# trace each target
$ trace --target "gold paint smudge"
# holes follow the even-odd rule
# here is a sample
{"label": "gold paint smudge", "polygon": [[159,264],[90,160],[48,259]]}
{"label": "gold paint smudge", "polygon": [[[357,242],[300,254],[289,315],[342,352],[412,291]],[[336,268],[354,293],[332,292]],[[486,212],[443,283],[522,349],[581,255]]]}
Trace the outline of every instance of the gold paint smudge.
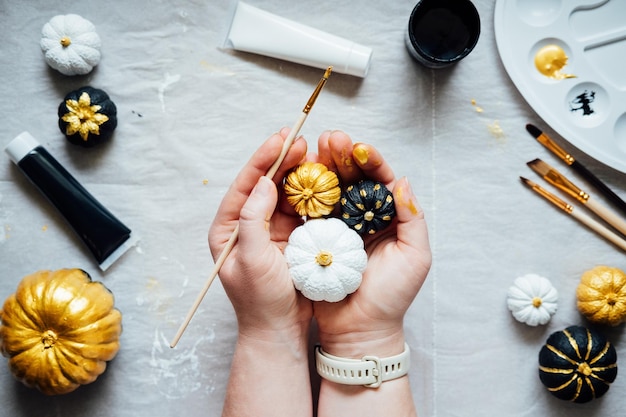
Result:
{"label": "gold paint smudge", "polygon": [[207,180],[209,179],[203,179],[203,182],[202,180],[203,185],[207,185],[209,181]]}
{"label": "gold paint smudge", "polygon": [[562,80],[568,78],[575,78],[577,75],[567,74],[560,71],[567,65],[568,57],[565,52],[561,47],[557,45],[550,44],[543,47],[536,53],[534,61],[537,70],[546,77],[558,80]]}
{"label": "gold paint smudge", "polygon": [[405,189],[401,187],[400,187],[398,191],[398,197],[397,201],[398,205],[407,207],[409,210],[413,215],[417,215],[418,211],[416,206],[414,202],[410,197],[412,194],[411,192],[407,193],[409,194],[409,199],[405,199],[404,195]]}
{"label": "gold paint smudge", "polygon": [[42,227],[42,231],[45,232],[48,230],[48,225],[43,225]]}
{"label": "gold paint smudge", "polygon": [[475,99],[473,99],[472,98],[471,103],[473,107],[474,105],[476,112],[481,113],[484,111],[482,107],[478,106],[477,107],[477,103]]}
{"label": "gold paint smudge", "polygon": [[499,124],[499,121],[495,120],[490,124],[487,125],[487,128],[490,133],[496,138],[500,139],[505,137],[504,131],[503,130]]}

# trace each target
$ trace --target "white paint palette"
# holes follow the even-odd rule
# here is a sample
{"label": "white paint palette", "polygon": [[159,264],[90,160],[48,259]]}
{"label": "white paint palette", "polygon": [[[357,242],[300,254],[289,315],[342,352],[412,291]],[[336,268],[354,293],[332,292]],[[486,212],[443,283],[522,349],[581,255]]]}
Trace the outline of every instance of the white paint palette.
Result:
{"label": "white paint palette", "polygon": [[[496,0],[494,23],[497,46],[503,64],[514,84],[530,105],[548,125],[577,148],[601,162],[622,172],[626,172],[626,0]],[[543,75],[535,65],[535,57],[538,51],[548,45],[556,45],[564,50],[568,58],[567,63],[561,72],[577,76],[560,80]]]}

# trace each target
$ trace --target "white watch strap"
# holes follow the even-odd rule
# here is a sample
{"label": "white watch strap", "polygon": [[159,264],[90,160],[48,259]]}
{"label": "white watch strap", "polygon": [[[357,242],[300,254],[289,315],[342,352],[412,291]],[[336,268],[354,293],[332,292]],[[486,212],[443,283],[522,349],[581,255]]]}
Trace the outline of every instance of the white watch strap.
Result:
{"label": "white watch strap", "polygon": [[321,346],[316,346],[315,352],[317,373],[323,378],[336,383],[347,385],[362,385],[372,388],[376,388],[380,386],[382,382],[398,378],[407,374],[410,367],[410,347],[405,343],[404,350],[401,354],[386,358],[379,358],[375,356],[365,356],[361,359],[350,359],[342,358],[328,354],[322,350]]}

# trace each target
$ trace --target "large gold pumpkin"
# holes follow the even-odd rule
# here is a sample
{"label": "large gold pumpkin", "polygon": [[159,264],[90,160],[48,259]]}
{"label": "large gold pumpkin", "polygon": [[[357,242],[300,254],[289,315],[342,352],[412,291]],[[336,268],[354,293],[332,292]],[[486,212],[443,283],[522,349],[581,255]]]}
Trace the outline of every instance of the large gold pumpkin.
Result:
{"label": "large gold pumpkin", "polygon": [[56,271],[40,271],[24,277],[18,286],[16,292],[6,299],[0,317],[0,347],[3,355],[9,358],[9,367],[14,376],[28,386],[37,388],[45,394],[52,395],[69,393],[82,385],[93,382],[106,368],[106,362],[114,358],[119,349],[119,337],[122,331],[121,314],[114,306],[114,296],[102,283],[93,281],[87,273],[79,269],[65,269]]}
{"label": "large gold pumpkin", "polygon": [[626,274],[621,270],[617,268],[605,266],[598,266],[583,273],[576,293],[577,297],[577,306],[580,312],[590,321],[594,323],[616,326],[626,320]]}

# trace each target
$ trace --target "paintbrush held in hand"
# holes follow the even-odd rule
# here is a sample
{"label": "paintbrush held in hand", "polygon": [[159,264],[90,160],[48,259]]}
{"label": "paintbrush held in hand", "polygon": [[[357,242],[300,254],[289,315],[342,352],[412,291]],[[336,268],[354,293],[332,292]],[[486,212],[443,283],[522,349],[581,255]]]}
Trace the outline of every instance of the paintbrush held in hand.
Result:
{"label": "paintbrush held in hand", "polygon": [[548,164],[539,159],[536,159],[526,164],[548,182],[565,193],[578,201],[605,221],[611,226],[626,236],[626,221],[613,211],[591,196],[573,183],[567,178]]}
{"label": "paintbrush held in hand", "polygon": [[[329,66],[320,80],[317,85],[290,131],[284,143],[280,154],[274,163],[266,173],[266,177],[273,178],[307,118],[320,93],[325,85],[332,71],[332,66]],[[239,234],[239,225],[237,225],[233,231],[226,245],[216,261],[213,269],[203,288],[202,288],[180,327],[170,344],[171,349],[175,347],[179,341],[213,282],[226,259],[237,241]]]}
{"label": "paintbrush held in hand", "polygon": [[596,188],[617,208],[624,214],[626,214],[626,202],[623,200],[604,183],[592,173],[583,165],[556,143],[545,133],[535,126],[531,124],[526,124],[527,131],[539,142],[587,180]]}
{"label": "paintbrush held in hand", "polygon": [[620,248],[626,251],[626,241],[615,233],[600,223],[584,213],[584,212],[576,209],[570,204],[562,200],[553,194],[541,187],[537,184],[521,176],[520,178],[524,184],[553,204],[595,232]]}

